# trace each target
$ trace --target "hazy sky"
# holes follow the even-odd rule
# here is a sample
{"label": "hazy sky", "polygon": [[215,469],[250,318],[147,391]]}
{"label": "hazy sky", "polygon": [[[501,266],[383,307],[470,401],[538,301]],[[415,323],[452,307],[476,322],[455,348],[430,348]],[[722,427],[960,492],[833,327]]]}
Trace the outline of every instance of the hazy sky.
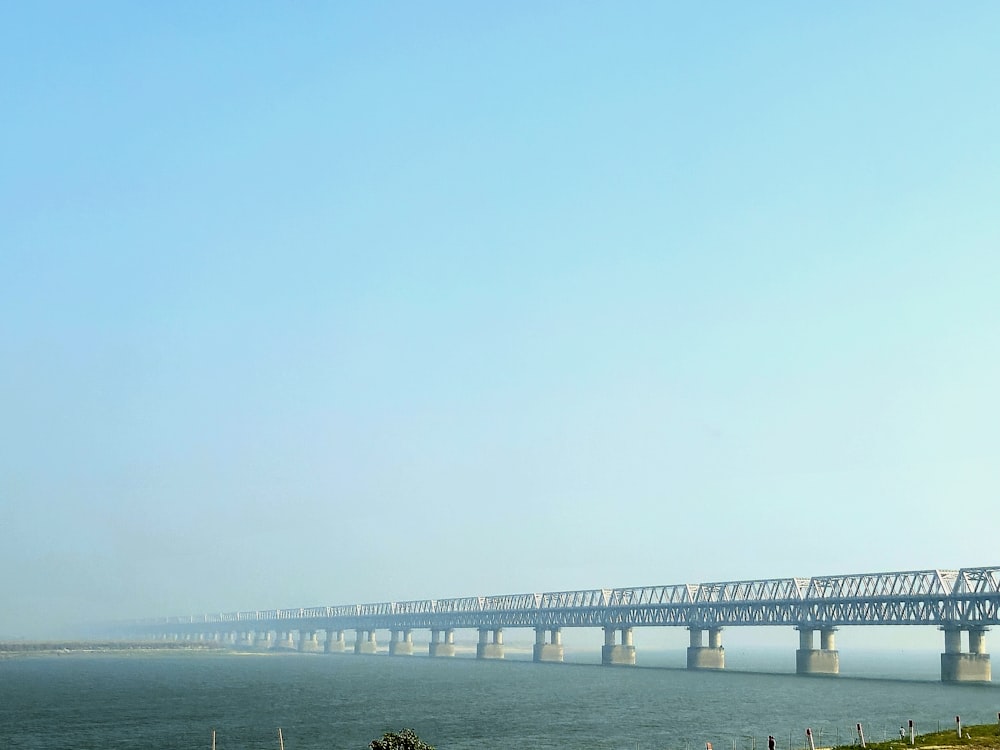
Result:
{"label": "hazy sky", "polygon": [[113,618],[454,596],[997,564],[1000,426],[1000,4],[993,2],[751,2],[255,3],[7,2],[0,10],[0,637],[37,636],[63,625]]}

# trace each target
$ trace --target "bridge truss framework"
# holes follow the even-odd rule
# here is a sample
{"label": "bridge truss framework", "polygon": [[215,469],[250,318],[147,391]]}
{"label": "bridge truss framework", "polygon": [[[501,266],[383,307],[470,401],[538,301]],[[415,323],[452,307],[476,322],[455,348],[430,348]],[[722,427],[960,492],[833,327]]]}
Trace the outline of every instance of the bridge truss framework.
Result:
{"label": "bridge truss framework", "polygon": [[790,626],[820,629],[851,625],[932,625],[947,629],[982,629],[1000,623],[1000,566],[971,568],[773,579],[452,598],[249,611],[145,619],[122,624],[121,631],[145,635],[164,631],[185,633],[266,628],[289,630],[367,630],[547,628],[586,627],[623,628],[638,626],[676,626],[705,629],[742,626]]}

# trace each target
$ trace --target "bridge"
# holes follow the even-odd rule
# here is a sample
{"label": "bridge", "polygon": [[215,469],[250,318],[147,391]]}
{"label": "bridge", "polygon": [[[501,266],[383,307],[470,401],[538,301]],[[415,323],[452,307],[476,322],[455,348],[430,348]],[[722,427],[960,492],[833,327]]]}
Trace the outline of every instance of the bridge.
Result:
{"label": "bridge", "polygon": [[941,655],[941,680],[947,682],[990,682],[991,668],[984,638],[989,626],[1000,624],[1000,566],[941,570],[877,573],[485,596],[251,611],[146,619],[123,624],[118,632],[136,636],[220,641],[239,648],[280,649],[334,653],[348,651],[344,632],[355,631],[354,654],[373,654],[377,651],[376,630],[388,630],[390,655],[414,654],[413,630],[430,630],[428,653],[432,658],[456,655],[454,632],[459,629],[478,630],[477,659],[504,659],[503,629],[532,628],[535,632],[533,659],[542,663],[563,661],[562,628],[603,628],[602,665],[635,665],[634,627],[685,627],[691,635],[686,659],[688,669],[724,670],[723,628],[754,626],[787,626],[800,632],[795,666],[798,674],[838,674],[840,657],[835,645],[835,630],[852,625],[931,625],[944,632],[944,651]]}

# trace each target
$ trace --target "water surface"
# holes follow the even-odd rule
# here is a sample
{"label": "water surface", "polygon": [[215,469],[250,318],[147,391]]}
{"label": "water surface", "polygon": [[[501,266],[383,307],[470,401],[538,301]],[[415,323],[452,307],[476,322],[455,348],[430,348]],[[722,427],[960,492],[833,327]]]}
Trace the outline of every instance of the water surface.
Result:
{"label": "water surface", "polygon": [[[287,750],[362,750],[381,733],[409,727],[440,750],[573,748],[703,750],[707,741],[717,750],[764,750],[768,733],[778,737],[778,750],[803,748],[808,725],[821,745],[850,742],[856,723],[862,722],[870,739],[897,736],[899,725],[913,719],[919,732],[951,727],[957,713],[968,723],[996,722],[1000,693],[993,685],[943,685],[927,659],[910,679],[914,660],[883,658],[840,678],[804,677],[786,673],[788,657],[751,666],[771,671],[692,672],[673,668],[678,654],[644,655],[648,667],[610,668],[586,662],[589,656],[568,654],[566,664],[535,664],[518,657],[498,661],[452,658],[284,654],[251,655],[166,653],[134,655],[94,654],[19,657],[0,661],[0,750],[70,748],[208,748],[215,728],[218,749],[278,748],[277,727],[281,727]],[[907,679],[877,677],[894,671]]]}

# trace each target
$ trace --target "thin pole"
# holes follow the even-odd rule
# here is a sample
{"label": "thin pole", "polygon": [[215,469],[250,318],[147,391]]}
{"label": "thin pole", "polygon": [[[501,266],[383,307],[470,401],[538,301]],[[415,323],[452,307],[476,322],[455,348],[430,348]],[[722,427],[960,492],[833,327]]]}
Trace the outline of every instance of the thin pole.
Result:
{"label": "thin pole", "polygon": [[280,727],[278,729],[279,746],[280,750],[284,750],[282,731]]}
{"label": "thin pole", "polygon": [[213,727],[211,737],[211,746],[212,750],[216,750],[216,731]]}

